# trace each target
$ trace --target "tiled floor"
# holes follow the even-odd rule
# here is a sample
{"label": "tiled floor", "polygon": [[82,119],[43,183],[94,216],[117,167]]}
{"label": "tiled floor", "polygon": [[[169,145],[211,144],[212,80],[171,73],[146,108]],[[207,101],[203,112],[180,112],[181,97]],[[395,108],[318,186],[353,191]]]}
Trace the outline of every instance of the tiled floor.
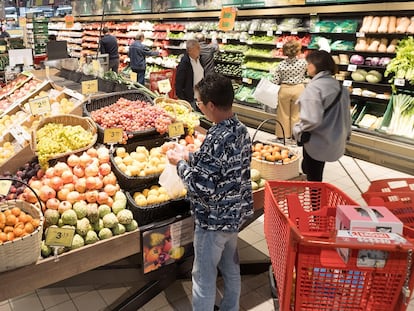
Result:
{"label": "tiled floor", "polygon": [[[111,310],[111,306],[115,305],[133,293],[139,285],[126,283],[119,285],[108,284],[97,286],[86,284],[82,286],[58,286],[40,289],[6,301],[0,302],[0,311],[88,311]],[[275,310],[270,292],[269,281],[267,271],[256,275],[243,275],[242,280],[242,293],[240,301],[241,310],[268,311]],[[177,281],[142,307],[140,311],[191,311],[191,280],[186,279]],[[254,258],[266,259],[268,255],[267,247],[263,231],[263,215],[240,233],[240,257],[247,262],[254,253]],[[335,162],[326,164],[324,180],[336,186],[358,202],[364,204],[359,191],[339,163]],[[387,169],[373,164],[357,160],[370,180],[398,177],[408,177],[408,175]],[[365,191],[369,185],[369,181],[365,179],[360,170],[350,158],[345,156],[341,160],[353,178],[357,181],[360,188]],[[407,310],[414,311],[414,301]],[[220,279],[217,286],[222,289]]]}

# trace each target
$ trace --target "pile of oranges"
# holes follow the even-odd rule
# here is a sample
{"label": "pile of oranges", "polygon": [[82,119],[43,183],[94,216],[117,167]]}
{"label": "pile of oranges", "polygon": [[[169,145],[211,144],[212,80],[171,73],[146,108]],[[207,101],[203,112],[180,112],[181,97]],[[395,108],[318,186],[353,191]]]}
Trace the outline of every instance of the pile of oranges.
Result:
{"label": "pile of oranges", "polygon": [[277,145],[267,144],[257,142],[252,145],[252,157],[258,160],[263,160],[271,162],[276,162],[286,164],[297,159],[297,155],[292,152],[286,147],[281,146]]}
{"label": "pile of oranges", "polygon": [[38,228],[40,224],[40,220],[32,217],[30,214],[26,213],[18,207],[13,207],[11,208],[0,211],[0,244],[20,238],[30,234],[34,232]]}

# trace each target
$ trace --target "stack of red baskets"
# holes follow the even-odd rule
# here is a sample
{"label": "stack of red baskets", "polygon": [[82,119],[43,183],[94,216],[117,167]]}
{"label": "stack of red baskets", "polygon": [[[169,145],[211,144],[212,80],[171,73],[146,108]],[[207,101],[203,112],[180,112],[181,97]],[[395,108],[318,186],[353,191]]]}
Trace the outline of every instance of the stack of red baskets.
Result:
{"label": "stack of red baskets", "polygon": [[[385,206],[404,223],[404,237],[413,243],[414,243],[414,178],[393,178],[389,179],[376,180],[372,182],[369,188],[362,196],[368,205],[373,206]],[[411,275],[409,281],[409,288],[412,294],[414,290],[414,264],[412,264],[411,271]],[[406,310],[407,306],[405,302],[400,300],[396,310]]]}
{"label": "stack of red baskets", "polygon": [[[412,243],[394,245],[373,243],[367,244],[347,242],[336,238],[335,222],[337,205],[360,205],[335,187],[326,183],[286,181],[267,181],[265,191],[264,216],[264,230],[276,284],[275,289],[279,303],[278,310],[286,311],[291,310],[304,311],[361,310],[383,311],[398,310],[397,305],[402,303],[401,293],[407,276],[409,255]],[[385,267],[362,267],[358,265],[358,250],[367,248],[389,252]],[[351,251],[346,263],[338,253],[338,248],[346,248]]]}

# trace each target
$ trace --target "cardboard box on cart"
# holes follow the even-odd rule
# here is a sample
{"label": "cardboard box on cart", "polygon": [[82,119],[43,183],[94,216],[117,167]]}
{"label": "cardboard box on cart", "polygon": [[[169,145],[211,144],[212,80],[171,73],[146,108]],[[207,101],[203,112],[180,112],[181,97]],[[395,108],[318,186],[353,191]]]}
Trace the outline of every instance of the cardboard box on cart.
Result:
{"label": "cardboard box on cart", "polygon": [[[360,232],[378,232],[402,234],[403,226],[402,222],[384,206],[362,206],[338,205],[336,216],[336,229],[338,230],[338,234],[344,230]],[[357,267],[384,267],[387,260],[388,253],[383,251],[370,249],[363,249],[358,252]],[[339,248],[338,251],[344,262],[348,261],[350,254],[350,250],[345,248]]]}

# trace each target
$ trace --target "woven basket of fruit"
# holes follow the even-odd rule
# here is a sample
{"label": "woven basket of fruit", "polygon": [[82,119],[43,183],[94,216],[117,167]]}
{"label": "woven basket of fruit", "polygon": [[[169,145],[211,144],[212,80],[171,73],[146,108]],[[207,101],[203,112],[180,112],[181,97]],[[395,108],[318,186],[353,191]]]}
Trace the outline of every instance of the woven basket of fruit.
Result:
{"label": "woven basket of fruit", "polygon": [[[101,143],[103,142],[105,128],[123,128],[125,136],[124,143],[129,138],[142,137],[157,134],[157,132],[168,131],[168,125],[171,121],[166,112],[162,113],[158,110],[154,109],[152,99],[146,94],[138,90],[129,90],[131,91],[118,92],[98,97],[92,98],[83,104],[83,115],[90,117],[94,120],[97,125],[98,131],[98,137],[97,141]],[[137,113],[142,110],[146,112]]]}
{"label": "woven basket of fruit", "polygon": [[164,188],[157,185],[142,185],[142,186],[126,192],[128,208],[132,211],[134,218],[138,223],[139,227],[153,222],[165,220],[180,215],[187,215],[190,211],[190,206],[189,201],[185,199],[185,193],[182,198],[173,199],[169,199]]}
{"label": "woven basket of fruit", "polygon": [[39,162],[42,166],[47,165],[47,161],[64,157],[70,154],[80,152],[88,149],[96,143],[97,139],[97,129],[96,125],[91,118],[72,115],[58,115],[43,119],[32,133],[31,142],[31,148],[38,157],[39,158]]}
{"label": "woven basket of fruit", "polygon": [[138,141],[124,145],[118,145],[110,156],[114,174],[116,175],[119,184],[122,189],[127,190],[135,188],[141,185],[153,183],[157,181],[166,164],[165,156],[161,151],[161,146],[165,141],[165,137],[161,136],[155,138]]}
{"label": "woven basket of fruit", "polygon": [[[255,137],[262,125],[272,119],[265,119],[258,127],[252,139],[253,140],[252,147],[252,156],[251,167],[260,171],[262,177],[267,180],[287,180],[295,177],[299,175],[299,157],[296,150],[290,148],[283,144],[270,143],[266,143],[259,141],[255,141]],[[282,125],[276,120],[273,120],[282,127],[282,132],[284,137],[284,130]]]}
{"label": "woven basket of fruit", "polygon": [[[41,250],[41,242],[43,230],[43,216],[39,208],[32,204],[22,200],[7,200],[0,203],[0,225],[5,225],[0,233],[0,272],[14,269],[35,263],[40,258]],[[27,186],[31,190],[39,203],[40,201],[35,191],[26,184],[20,181],[18,181]],[[1,182],[7,179],[0,178]]]}
{"label": "woven basket of fruit", "polygon": [[200,126],[200,114],[193,112],[192,106],[188,102],[184,100],[174,99],[163,97],[158,97],[153,100],[155,104],[165,109],[168,114],[170,115],[174,122],[182,122],[184,126],[188,129],[188,133],[191,134],[194,132],[195,127]]}

